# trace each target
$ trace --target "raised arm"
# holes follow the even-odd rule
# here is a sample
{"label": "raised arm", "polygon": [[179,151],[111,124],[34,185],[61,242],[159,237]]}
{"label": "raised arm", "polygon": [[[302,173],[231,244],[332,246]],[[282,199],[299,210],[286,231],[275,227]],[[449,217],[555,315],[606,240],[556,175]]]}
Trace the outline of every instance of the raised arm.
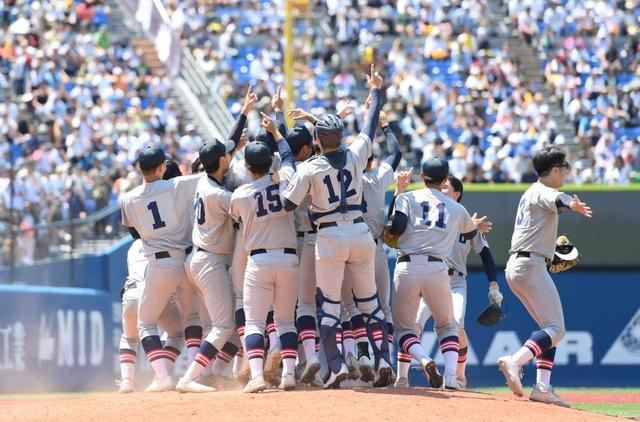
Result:
{"label": "raised arm", "polygon": [[229,140],[233,141],[236,147],[240,141],[247,120],[247,116],[257,102],[258,98],[256,94],[252,92],[252,86],[250,85],[247,90],[244,100],[243,106],[241,112],[232,129],[229,135]]}
{"label": "raised arm", "polygon": [[272,107],[276,114],[276,118],[275,123],[282,136],[286,138],[288,132],[288,128],[286,122],[284,111],[284,102],[281,96],[281,91],[282,87],[279,85],[276,94],[272,97],[271,102]]}
{"label": "raised arm", "polygon": [[383,80],[379,73],[375,69],[375,65],[371,65],[370,75],[367,75],[367,83],[370,89],[371,106],[370,106],[365,118],[364,124],[361,132],[367,135],[369,139],[373,139],[379,118],[380,111],[382,104],[381,93],[381,89],[383,82]]}
{"label": "raised arm", "polygon": [[380,126],[384,133],[386,138],[387,148],[389,152],[389,156],[384,159],[392,168],[395,171],[399,165],[402,158],[402,154],[400,150],[398,142],[386,119],[386,114],[381,110],[379,120]]}

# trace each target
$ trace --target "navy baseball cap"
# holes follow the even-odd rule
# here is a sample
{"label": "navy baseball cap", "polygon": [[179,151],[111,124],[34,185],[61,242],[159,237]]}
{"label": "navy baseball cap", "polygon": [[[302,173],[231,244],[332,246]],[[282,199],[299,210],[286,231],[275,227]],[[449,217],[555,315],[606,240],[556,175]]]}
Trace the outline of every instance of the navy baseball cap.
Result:
{"label": "navy baseball cap", "polygon": [[422,168],[422,172],[424,176],[426,182],[433,183],[438,183],[443,181],[448,175],[449,171],[449,167],[448,162],[439,158],[432,157],[428,159],[423,163]]}
{"label": "navy baseball cap", "polygon": [[290,147],[295,156],[299,152],[304,145],[311,145],[313,140],[313,136],[307,127],[303,125],[299,126],[296,126],[289,131],[286,137],[286,140]]}
{"label": "navy baseball cap", "polygon": [[216,139],[207,142],[199,149],[199,156],[202,166],[206,169],[217,164],[220,158],[233,150],[235,146],[234,142],[230,141],[220,141]]}
{"label": "navy baseball cap", "polygon": [[156,167],[165,162],[166,156],[164,152],[160,147],[152,146],[148,146],[139,152],[138,157],[138,161],[140,169],[144,171],[152,169]]}
{"label": "navy baseball cap", "polygon": [[264,143],[260,141],[256,141],[248,144],[245,148],[245,161],[251,168],[261,170],[270,167],[272,162],[272,155],[269,147]]}
{"label": "navy baseball cap", "polygon": [[254,141],[254,142],[257,141],[262,142],[268,146],[270,150],[271,154],[273,154],[278,150],[276,141],[271,133],[267,132],[264,128],[262,128],[257,135]]}

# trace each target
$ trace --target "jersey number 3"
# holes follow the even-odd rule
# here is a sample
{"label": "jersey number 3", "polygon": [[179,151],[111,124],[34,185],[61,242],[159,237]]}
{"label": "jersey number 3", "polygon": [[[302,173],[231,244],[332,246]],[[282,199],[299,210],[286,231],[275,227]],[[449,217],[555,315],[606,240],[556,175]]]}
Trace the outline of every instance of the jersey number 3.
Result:
{"label": "jersey number 3", "polygon": [[160,229],[161,228],[166,227],[166,223],[162,220],[159,212],[157,203],[158,202],[154,201],[148,204],[147,209],[151,211],[154,222],[152,226],[154,230]]}
{"label": "jersey number 3", "polygon": [[[435,223],[435,227],[442,229],[446,229],[445,216],[445,203],[438,203],[435,208],[438,212],[438,217]],[[430,227],[434,225],[433,222],[429,218],[429,214],[431,210],[430,202],[425,201],[421,203],[423,216],[420,224]]]}

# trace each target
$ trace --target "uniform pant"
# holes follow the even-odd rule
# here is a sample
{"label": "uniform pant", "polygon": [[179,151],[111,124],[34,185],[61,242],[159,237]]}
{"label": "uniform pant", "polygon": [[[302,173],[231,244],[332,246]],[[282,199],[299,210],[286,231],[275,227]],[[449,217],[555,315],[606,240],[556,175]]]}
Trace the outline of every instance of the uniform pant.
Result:
{"label": "uniform pant", "polygon": [[430,262],[427,255],[411,255],[411,262],[399,262],[396,267],[394,277],[395,293],[392,311],[398,339],[408,334],[418,335],[416,323],[416,314],[422,297],[433,314],[436,334],[439,340],[452,336],[457,336],[457,327],[453,317],[450,283],[447,264],[440,262]]}
{"label": "uniform pant", "polygon": [[243,286],[248,257],[245,247],[244,240],[242,234],[242,228],[240,228],[236,234],[233,254],[232,256],[230,272],[233,285],[233,289],[235,301],[235,310],[241,309],[243,306]]}
{"label": "uniform pant", "polygon": [[305,234],[304,238],[299,238],[299,246],[298,250],[300,259],[298,281],[298,294],[297,317],[308,316],[316,317],[316,301],[315,297],[316,291],[315,254],[316,233]]}
{"label": "uniform pant", "polygon": [[274,311],[274,320],[278,336],[290,332],[296,333],[295,322],[295,311],[298,294],[297,288],[298,276],[298,259],[296,255],[286,253],[282,250],[268,250],[267,253],[257,254],[249,258],[246,270],[243,291],[243,305],[246,317],[245,336],[253,334],[265,335],[265,321],[272,304]]}
{"label": "uniform pant", "polygon": [[[144,287],[144,283],[138,283],[137,287],[128,289],[124,294],[122,300],[122,322],[123,332],[120,343],[120,349],[126,349],[131,350],[137,353],[139,345],[139,335],[137,326],[138,318],[138,304]],[[182,321],[182,317],[173,297],[172,296],[159,318],[158,325],[163,331],[167,333],[167,340],[166,345],[174,348],[178,350],[182,349],[184,341]]]}
{"label": "uniform pant", "polygon": [[[339,303],[342,296],[342,285],[345,273],[348,272],[353,293],[358,298],[369,298],[376,295],[375,272],[375,243],[365,223],[353,224],[349,222],[338,226],[321,229],[317,234],[316,247],[316,274],[317,286],[325,297],[331,301]],[[368,300],[357,305],[362,313],[373,314],[378,304],[376,300]],[[340,305],[326,302],[323,305],[323,311],[339,319],[340,315]],[[336,321],[324,316],[320,322],[321,325],[334,325]]]}
{"label": "uniform pant", "polygon": [[[452,302],[453,318],[459,328],[464,328],[464,321],[466,312],[467,294],[467,286],[466,277],[457,275],[451,277],[451,282],[450,282]],[[416,322],[421,333],[427,321],[432,315],[431,311],[423,299],[420,303]]]}
{"label": "uniform pant", "polygon": [[544,258],[533,254],[529,257],[516,258],[514,253],[508,261],[505,271],[507,281],[512,291],[516,295],[539,326],[543,330],[552,338],[552,346],[556,346],[565,335],[565,326],[562,307],[559,295],[555,285],[548,272]]}
{"label": "uniform pant", "polygon": [[376,244],[375,259],[375,279],[380,305],[388,323],[392,323],[392,318],[390,306],[391,288],[390,278],[387,255],[384,250],[382,240],[379,239]]}
{"label": "uniform pant", "polygon": [[190,268],[194,285],[204,303],[211,322],[211,330],[205,339],[220,351],[224,345],[233,335],[235,326],[233,305],[234,301],[234,295],[231,278],[227,269],[227,263],[228,257],[204,251],[196,251],[190,261]]}
{"label": "uniform pant", "polygon": [[185,327],[199,324],[198,309],[199,303],[194,289],[188,280],[184,267],[185,254],[181,251],[175,251],[170,258],[157,259],[151,254],[145,275],[145,284],[139,304],[138,317],[138,326],[140,339],[158,334],[157,324],[171,296],[176,295],[178,305],[183,316],[183,323]]}

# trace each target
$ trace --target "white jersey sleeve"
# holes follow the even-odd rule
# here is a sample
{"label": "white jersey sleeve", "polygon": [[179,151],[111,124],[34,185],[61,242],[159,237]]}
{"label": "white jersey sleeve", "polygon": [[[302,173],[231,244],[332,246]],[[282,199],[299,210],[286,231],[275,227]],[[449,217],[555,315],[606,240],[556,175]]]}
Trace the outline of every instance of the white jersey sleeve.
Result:
{"label": "white jersey sleeve", "polygon": [[145,274],[148,261],[144,253],[144,246],[141,239],[138,239],[133,242],[128,251],[127,256],[127,267],[128,271],[127,284],[134,282],[137,283],[143,283],[145,278]]}
{"label": "white jersey sleeve", "polygon": [[372,153],[372,141],[369,136],[361,132],[357,137],[351,144],[348,148],[353,154],[359,167],[362,169],[366,168],[369,157],[371,157]]}

